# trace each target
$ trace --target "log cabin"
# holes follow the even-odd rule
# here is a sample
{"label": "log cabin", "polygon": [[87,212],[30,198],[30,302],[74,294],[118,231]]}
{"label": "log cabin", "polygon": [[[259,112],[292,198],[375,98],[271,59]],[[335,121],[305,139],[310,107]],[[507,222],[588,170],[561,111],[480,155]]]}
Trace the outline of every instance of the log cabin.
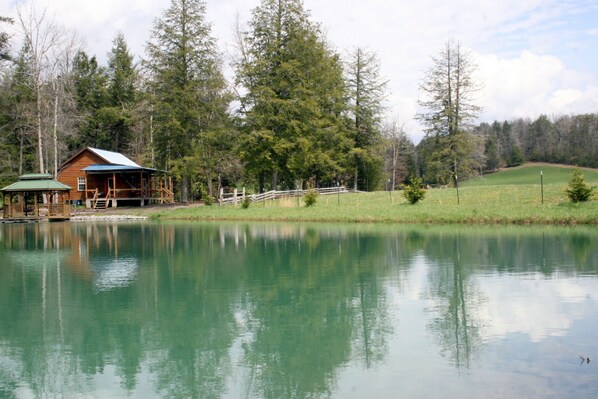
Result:
{"label": "log cabin", "polygon": [[141,166],[120,153],[88,147],[81,150],[63,163],[59,170],[57,177],[58,181],[71,187],[70,196],[70,201],[77,204],[85,204],[86,208],[103,209],[108,207],[129,206],[141,206],[158,203],[174,203],[173,180],[163,172],[154,169]]}

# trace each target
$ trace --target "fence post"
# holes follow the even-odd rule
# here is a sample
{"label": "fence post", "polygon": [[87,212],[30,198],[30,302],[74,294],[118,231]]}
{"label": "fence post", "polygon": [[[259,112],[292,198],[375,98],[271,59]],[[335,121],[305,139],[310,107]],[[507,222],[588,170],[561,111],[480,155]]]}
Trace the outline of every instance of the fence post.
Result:
{"label": "fence post", "polygon": [[237,195],[238,193],[237,188],[234,188],[233,195],[233,204],[236,205],[237,205]]}

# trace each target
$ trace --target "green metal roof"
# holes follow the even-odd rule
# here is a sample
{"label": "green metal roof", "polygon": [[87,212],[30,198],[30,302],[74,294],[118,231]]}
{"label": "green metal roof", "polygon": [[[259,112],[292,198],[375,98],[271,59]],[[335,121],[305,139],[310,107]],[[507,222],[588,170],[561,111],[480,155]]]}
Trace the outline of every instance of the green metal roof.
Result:
{"label": "green metal roof", "polygon": [[20,176],[18,180],[52,180],[53,176],[51,174],[47,173],[38,173],[34,174],[25,174]]}
{"label": "green metal roof", "polygon": [[0,190],[2,192],[24,192],[47,191],[68,191],[72,188],[55,180],[51,179],[52,176],[48,174],[31,174],[21,176],[19,181],[5,187]]}

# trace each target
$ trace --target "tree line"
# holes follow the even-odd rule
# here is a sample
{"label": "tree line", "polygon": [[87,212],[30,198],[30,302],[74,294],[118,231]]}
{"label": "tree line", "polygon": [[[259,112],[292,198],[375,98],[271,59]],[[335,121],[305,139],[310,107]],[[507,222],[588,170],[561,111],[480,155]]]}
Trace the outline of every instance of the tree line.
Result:
{"label": "tree line", "polygon": [[[577,147],[563,143],[561,135],[541,125],[526,131],[553,135],[555,150],[547,151],[520,135],[515,127],[510,142],[484,125],[470,126],[480,109],[474,95],[477,85],[471,74],[476,67],[471,58],[458,44],[449,42],[424,79],[421,121],[427,128],[426,138],[417,146],[409,139],[398,118],[383,121],[387,82],[381,75],[377,53],[364,48],[354,48],[341,55],[327,39],[320,24],[313,22],[301,0],[262,0],[245,24],[239,22],[235,30],[235,52],[232,63],[232,79],[225,78],[225,61],[206,18],[206,3],[201,0],[173,0],[155,21],[142,55],[132,54],[122,33],[116,33],[105,64],[84,50],[76,33],[65,30],[47,12],[34,8],[19,8],[16,19],[2,18],[0,23],[17,25],[22,33],[21,47],[12,52],[9,45],[19,41],[0,33],[0,92],[0,180],[8,183],[24,172],[57,172],[59,165],[83,147],[90,146],[123,153],[142,164],[172,173],[177,183],[177,198],[184,201],[216,194],[219,188],[244,185],[257,191],[343,184],[359,190],[393,189],[418,174],[430,183],[442,183],[483,170],[490,170],[495,157],[520,147],[523,159],[556,156],[578,162],[588,162],[588,140],[595,140],[595,116],[588,121],[574,117],[558,125],[580,130],[576,135],[584,143]],[[448,87],[437,82],[450,82]]]}

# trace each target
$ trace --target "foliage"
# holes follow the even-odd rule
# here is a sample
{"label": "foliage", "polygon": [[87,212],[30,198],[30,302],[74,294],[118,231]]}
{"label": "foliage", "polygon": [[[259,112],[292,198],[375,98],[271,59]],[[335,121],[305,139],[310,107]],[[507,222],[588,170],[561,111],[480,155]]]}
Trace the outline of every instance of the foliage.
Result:
{"label": "foliage", "polygon": [[442,136],[426,137],[418,146],[420,156],[421,169],[427,182],[434,184],[446,185],[453,184],[456,175],[460,179],[466,178],[474,174],[477,167],[476,160],[473,156],[474,141],[472,137],[469,133],[460,132],[449,136]]}
{"label": "foliage", "polygon": [[345,158],[350,144],[345,132],[345,121],[342,116],[346,108],[342,66],[338,55],[329,47],[320,31],[319,26],[311,22],[301,0],[263,0],[253,11],[248,32],[238,32],[240,52],[236,65],[236,81],[244,95],[240,97],[244,131],[240,154],[246,164],[247,172],[259,182],[260,191],[264,190],[267,178],[271,177],[271,190],[281,184],[287,188],[294,188],[297,180],[310,180],[316,185],[331,181],[343,171]]}
{"label": "foliage", "polygon": [[437,136],[452,135],[464,130],[468,123],[474,119],[481,109],[475,100],[475,93],[480,89],[473,75],[477,68],[473,61],[471,56],[460,44],[448,41],[438,57],[433,58],[433,66],[428,70],[420,87],[425,97],[418,103],[428,111],[418,114],[418,118],[426,125],[427,134]]}
{"label": "foliage", "polygon": [[137,73],[133,65],[133,57],[128,50],[124,37],[119,33],[114,40],[112,50],[108,55],[108,67],[103,67],[99,65],[95,56],[90,57],[83,51],[78,51],[74,58],[71,77],[77,110],[79,114],[79,134],[71,138],[69,144],[71,152],[77,151],[82,147],[89,146],[119,152],[128,153],[130,143],[133,139],[133,121],[131,111],[135,106],[137,95]]}
{"label": "foliage", "polygon": [[525,160],[565,164],[589,167],[598,167],[598,137],[595,133],[598,129],[598,113],[592,114],[570,115],[555,116],[550,118],[545,115],[541,115],[535,120],[520,118],[500,123],[495,121],[491,126],[483,122],[473,129],[474,134],[484,136],[487,141],[496,139],[501,166],[514,166],[521,165]]}
{"label": "foliage", "polygon": [[576,203],[581,202],[585,202],[591,199],[595,187],[590,186],[585,183],[583,175],[579,169],[574,169],[572,173],[572,177],[565,191],[567,195],[571,202]]}
{"label": "foliage", "polygon": [[516,146],[513,146],[512,150],[509,156],[507,166],[512,167],[522,165],[525,161],[524,155],[522,150],[521,149],[518,145],[514,145]]}
{"label": "foliage", "polygon": [[497,170],[500,166],[500,157],[498,145],[498,134],[496,130],[500,131],[500,126],[497,122],[496,125],[493,125],[493,132],[486,139],[484,152],[485,158],[485,170],[489,171],[493,171]]}
{"label": "foliage", "polygon": [[16,58],[11,72],[3,81],[2,89],[5,95],[0,98],[2,106],[1,122],[2,144],[2,160],[8,164],[2,165],[2,173],[7,181],[14,181],[18,175],[35,170],[35,151],[34,116],[35,100],[30,58],[30,52],[25,45]]}
{"label": "foliage", "polygon": [[409,138],[397,118],[386,121],[382,130],[383,135],[381,149],[384,162],[384,171],[387,176],[390,176],[390,189],[393,190],[397,187],[398,183],[402,182],[410,175],[416,175],[415,148],[413,143]]}
{"label": "foliage", "polygon": [[304,202],[306,207],[310,207],[314,205],[315,205],[318,196],[318,192],[312,189],[311,189],[307,191],[308,192],[304,195],[303,200]]}
{"label": "foliage", "polygon": [[203,203],[207,206],[211,206],[213,205],[215,201],[214,197],[210,195],[207,195],[203,197]]}
{"label": "foliage", "polygon": [[418,178],[411,179],[411,183],[403,185],[403,195],[407,200],[412,205],[424,199],[426,192],[425,188],[424,190],[422,179]]}
{"label": "foliage", "polygon": [[353,148],[362,150],[352,152],[353,172],[353,185],[355,190],[366,190],[375,188],[380,178],[382,160],[380,154],[375,151],[376,147],[381,141],[381,135],[380,116],[383,110],[382,105],[386,90],[387,82],[380,77],[380,63],[375,53],[358,47],[351,53],[350,58],[346,65],[345,71],[351,121],[349,131],[349,136],[353,142]]}
{"label": "foliage", "polygon": [[426,179],[432,179],[442,184],[446,184],[451,176],[453,180],[457,175],[462,178],[471,175],[474,169],[473,161],[474,157],[471,137],[465,134],[465,127],[474,119],[482,108],[476,103],[475,94],[480,88],[474,78],[476,67],[471,56],[460,44],[449,41],[438,57],[433,58],[433,65],[428,71],[420,87],[424,97],[419,103],[425,111],[417,115],[426,127],[426,137],[435,139],[428,142],[427,153],[423,160],[425,167],[424,172]]}
{"label": "foliage", "polygon": [[[206,160],[217,159],[217,154],[212,153],[213,143],[228,124],[228,108],[229,98],[221,68],[221,60],[216,48],[216,41],[211,35],[210,25],[205,21],[206,7],[205,2],[200,0],[171,0],[170,6],[156,21],[147,46],[147,57],[145,61],[145,68],[148,75],[148,86],[152,93],[154,124],[154,146],[156,157],[156,166],[165,169],[188,157],[197,157],[196,163],[207,166],[205,179],[211,196],[212,194],[212,180],[215,174],[212,164],[206,164]],[[181,167],[181,199],[186,202],[193,174],[205,169],[197,169],[193,172],[185,167]]]}
{"label": "foliage", "polygon": [[[11,60],[10,49],[10,42],[9,44],[10,35],[4,31],[0,31],[0,61],[7,61]],[[5,16],[0,16],[0,23],[12,24],[14,21],[13,19]]]}
{"label": "foliage", "polygon": [[[320,186],[350,183],[361,190],[378,190],[389,177],[394,188],[409,175],[421,175],[426,183],[446,185],[484,171],[493,171],[500,167],[521,165],[526,159],[598,168],[598,113],[518,119],[469,127],[480,108],[474,96],[479,86],[471,74],[476,68],[471,56],[459,43],[449,42],[436,57],[421,84],[422,94],[420,119],[426,127],[426,136],[415,149],[402,130],[380,126],[385,84],[376,54],[362,48],[352,49],[344,62],[300,0],[260,0],[245,30],[238,29],[239,54],[235,62],[235,84],[238,91],[238,118],[232,122],[229,113],[232,97],[222,73],[222,59],[206,18],[205,0],[174,0],[156,21],[148,42],[143,68],[138,68],[122,34],[116,33],[105,64],[100,64],[94,55],[77,50],[75,39],[69,48],[63,28],[37,14],[39,24],[23,26],[23,48],[14,56],[8,52],[12,38],[0,31],[0,64],[3,68],[0,89],[0,181],[12,181],[21,173],[50,169],[52,155],[61,162],[85,145],[122,152],[143,164],[172,172],[177,181],[176,196],[186,201],[195,187],[204,186],[212,196],[217,188],[240,183],[294,189],[299,183]],[[42,46],[33,46],[37,30],[52,50],[41,55]],[[56,151],[52,146],[52,131],[58,132]],[[30,23],[37,19],[33,5],[30,9]],[[18,15],[21,25],[27,22],[26,14]],[[43,67],[43,74],[36,73],[36,66]],[[8,18],[0,17],[0,22],[11,22]]]}
{"label": "foliage", "polygon": [[243,209],[248,209],[250,206],[252,201],[250,196],[246,195],[245,196],[241,202],[241,205]]}

